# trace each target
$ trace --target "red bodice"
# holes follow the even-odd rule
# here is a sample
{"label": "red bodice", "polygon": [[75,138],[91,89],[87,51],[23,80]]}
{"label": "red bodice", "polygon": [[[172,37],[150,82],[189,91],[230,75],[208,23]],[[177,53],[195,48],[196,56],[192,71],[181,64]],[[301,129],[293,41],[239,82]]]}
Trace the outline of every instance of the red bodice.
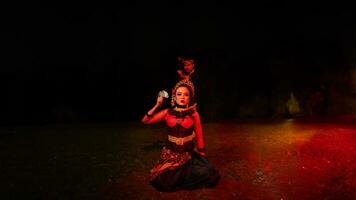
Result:
{"label": "red bodice", "polygon": [[[194,119],[192,115],[193,113],[191,110],[178,112],[179,111],[169,110],[165,118],[166,122],[168,126],[168,134],[172,136],[177,137],[179,138],[188,136],[192,134],[194,129]],[[176,152],[180,152],[191,151],[194,149],[194,142],[192,141],[187,142],[183,145],[175,145],[177,144],[171,142],[167,140],[167,147],[172,150]]]}
{"label": "red bodice", "polygon": [[183,128],[188,129],[194,124],[194,120],[191,115],[179,116],[178,116],[174,114],[168,113],[165,118],[166,122],[169,127],[173,127],[177,125],[178,124],[183,127]]}

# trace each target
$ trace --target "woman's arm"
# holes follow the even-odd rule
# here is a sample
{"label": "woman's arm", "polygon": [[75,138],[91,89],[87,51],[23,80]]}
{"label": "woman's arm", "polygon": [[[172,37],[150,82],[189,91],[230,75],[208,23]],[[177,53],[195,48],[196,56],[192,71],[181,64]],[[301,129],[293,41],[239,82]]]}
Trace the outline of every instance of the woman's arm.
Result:
{"label": "woman's arm", "polygon": [[185,79],[185,77],[182,71],[183,70],[177,70],[177,73],[181,79]]}
{"label": "woman's arm", "polygon": [[155,113],[158,108],[162,105],[163,101],[163,97],[161,96],[157,98],[157,102],[154,107],[147,112],[142,119],[142,123],[146,124],[150,124],[158,122],[162,120],[166,115],[168,111],[168,109],[165,109],[160,111],[156,113]]}
{"label": "woman's arm", "polygon": [[178,76],[179,74],[180,79],[185,79],[190,80],[190,76],[188,75],[184,75],[184,74],[182,70],[177,70]]}
{"label": "woman's arm", "polygon": [[199,151],[200,155],[205,156],[205,151],[204,153],[205,148],[203,136],[202,129],[202,127],[199,114],[197,113],[199,112],[194,112],[193,116],[194,118],[194,130],[196,135],[197,143],[198,153]]}

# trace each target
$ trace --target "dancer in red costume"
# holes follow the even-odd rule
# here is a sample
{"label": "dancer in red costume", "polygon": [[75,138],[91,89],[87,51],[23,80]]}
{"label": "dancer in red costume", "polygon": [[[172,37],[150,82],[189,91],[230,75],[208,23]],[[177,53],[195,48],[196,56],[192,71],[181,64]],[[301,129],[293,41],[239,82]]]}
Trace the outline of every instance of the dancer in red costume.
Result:
{"label": "dancer in red costume", "polygon": [[172,98],[172,107],[158,111],[157,110],[163,102],[163,97],[159,96],[155,105],[151,110],[150,109],[141,121],[145,124],[151,124],[164,120],[169,128],[166,144],[163,148],[160,158],[158,162],[151,171],[151,184],[159,191],[175,191],[181,189],[194,189],[206,187],[214,187],[219,182],[220,176],[219,172],[209,163],[205,157],[205,147],[199,113],[196,111],[193,100],[195,95],[194,86],[189,80],[183,79],[177,83],[173,89]]}

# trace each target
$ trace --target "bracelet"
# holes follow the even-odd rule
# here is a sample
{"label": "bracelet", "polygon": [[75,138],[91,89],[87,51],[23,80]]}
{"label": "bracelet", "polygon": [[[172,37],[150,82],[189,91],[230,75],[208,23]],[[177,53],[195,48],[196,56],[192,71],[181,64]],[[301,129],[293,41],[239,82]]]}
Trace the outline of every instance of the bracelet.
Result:
{"label": "bracelet", "polygon": [[150,118],[154,115],[151,115],[147,113],[146,112],[146,116]]}

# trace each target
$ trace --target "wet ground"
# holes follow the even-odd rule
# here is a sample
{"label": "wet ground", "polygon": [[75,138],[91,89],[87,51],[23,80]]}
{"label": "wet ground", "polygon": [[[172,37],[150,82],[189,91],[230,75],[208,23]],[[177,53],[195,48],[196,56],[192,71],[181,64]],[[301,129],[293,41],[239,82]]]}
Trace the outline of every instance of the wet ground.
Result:
{"label": "wet ground", "polygon": [[171,193],[162,193],[155,191],[148,182],[149,171],[158,158],[165,138],[165,128],[161,124],[145,125],[138,123],[52,125],[42,126],[4,127],[0,129],[0,199],[141,199],[244,199],[248,200],[261,199],[265,200],[352,199],[356,196],[356,123],[336,123],[332,121],[306,122],[295,120],[281,120],[272,122],[260,121],[207,123],[203,124],[203,128],[207,150],[207,158],[221,173],[222,179],[216,188],[191,191],[182,191]]}

